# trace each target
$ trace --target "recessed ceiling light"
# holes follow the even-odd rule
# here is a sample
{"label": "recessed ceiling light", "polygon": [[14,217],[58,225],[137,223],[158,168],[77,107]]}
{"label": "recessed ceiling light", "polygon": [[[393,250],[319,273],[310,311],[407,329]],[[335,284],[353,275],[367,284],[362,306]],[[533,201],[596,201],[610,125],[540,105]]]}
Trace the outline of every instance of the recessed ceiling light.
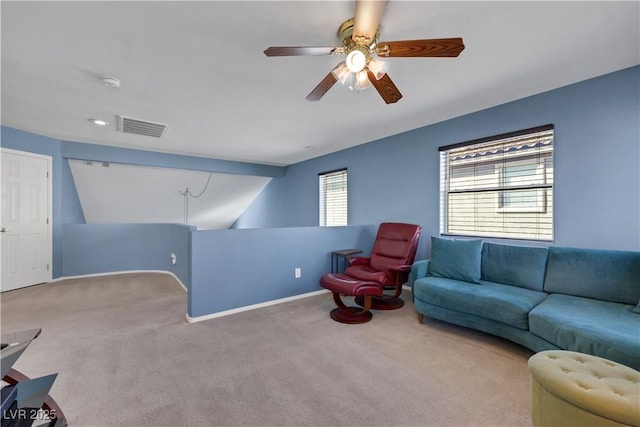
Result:
{"label": "recessed ceiling light", "polygon": [[110,124],[110,122],[100,119],[89,119],[91,122],[98,126],[105,126]]}
{"label": "recessed ceiling light", "polygon": [[119,88],[121,85],[121,81],[115,77],[111,76],[105,76],[103,77],[102,78],[103,84],[108,87]]}

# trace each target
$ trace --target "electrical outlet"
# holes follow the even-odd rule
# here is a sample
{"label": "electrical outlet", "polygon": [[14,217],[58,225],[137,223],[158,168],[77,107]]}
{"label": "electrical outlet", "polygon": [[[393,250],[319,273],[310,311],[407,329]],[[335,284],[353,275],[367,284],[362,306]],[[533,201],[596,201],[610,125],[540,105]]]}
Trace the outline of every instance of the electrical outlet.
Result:
{"label": "electrical outlet", "polygon": [[301,276],[301,268],[297,267],[299,268],[295,268],[295,278],[300,278]]}

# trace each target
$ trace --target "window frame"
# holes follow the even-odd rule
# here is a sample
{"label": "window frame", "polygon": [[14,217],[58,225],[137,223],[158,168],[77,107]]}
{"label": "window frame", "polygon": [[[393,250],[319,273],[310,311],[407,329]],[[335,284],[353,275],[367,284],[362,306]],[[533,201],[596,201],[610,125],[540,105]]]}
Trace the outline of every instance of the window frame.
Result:
{"label": "window frame", "polygon": [[[440,157],[440,234],[447,236],[463,236],[483,238],[553,242],[555,232],[554,228],[553,191],[555,128],[550,124],[522,130],[439,147]],[[517,169],[532,165],[536,173],[518,175]],[[492,213],[499,225],[493,226],[491,219],[487,220],[487,212]],[[516,174],[511,181],[508,176],[509,167]],[[528,194],[529,199],[517,200],[517,196]],[[525,219],[528,226],[517,230]],[[506,199],[516,196],[511,205]]]}
{"label": "window frame", "polygon": [[[336,226],[344,226],[348,225],[348,168],[344,167],[339,169],[332,170],[318,173],[319,226],[323,227]],[[335,194],[331,204],[328,200],[327,179],[335,177],[340,178],[337,183],[344,186],[344,195]],[[339,204],[336,211],[332,213],[328,212],[328,208],[333,204]]]}

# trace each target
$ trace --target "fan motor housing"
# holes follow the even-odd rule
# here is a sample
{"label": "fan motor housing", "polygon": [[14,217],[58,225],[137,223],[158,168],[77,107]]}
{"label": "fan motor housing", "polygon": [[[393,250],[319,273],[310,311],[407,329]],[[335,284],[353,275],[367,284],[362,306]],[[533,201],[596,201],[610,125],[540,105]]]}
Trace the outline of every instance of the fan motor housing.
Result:
{"label": "fan motor housing", "polygon": [[[350,50],[358,45],[353,39],[354,18],[350,18],[340,25],[338,32],[338,36],[342,44],[346,49]],[[379,25],[374,39],[370,44],[366,45],[369,49],[373,49],[377,43],[379,38],[380,32],[380,27]]]}

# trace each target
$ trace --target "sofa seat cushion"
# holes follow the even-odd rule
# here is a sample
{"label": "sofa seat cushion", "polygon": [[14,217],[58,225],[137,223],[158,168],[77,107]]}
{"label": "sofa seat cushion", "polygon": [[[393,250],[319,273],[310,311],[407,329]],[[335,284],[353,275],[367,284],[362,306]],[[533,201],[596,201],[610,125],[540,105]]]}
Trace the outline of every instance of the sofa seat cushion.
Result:
{"label": "sofa seat cushion", "polygon": [[478,284],[443,278],[429,276],[415,281],[414,286],[415,298],[434,305],[500,322],[524,330],[528,330],[528,314],[533,308],[544,300],[548,296],[544,293],[518,287],[483,281]]}
{"label": "sofa seat cushion", "polygon": [[530,331],[540,337],[563,349],[591,354],[613,360],[636,369],[640,369],[640,316],[632,312],[634,306],[560,294],[552,294],[543,302],[531,311],[529,315],[529,323]]}

